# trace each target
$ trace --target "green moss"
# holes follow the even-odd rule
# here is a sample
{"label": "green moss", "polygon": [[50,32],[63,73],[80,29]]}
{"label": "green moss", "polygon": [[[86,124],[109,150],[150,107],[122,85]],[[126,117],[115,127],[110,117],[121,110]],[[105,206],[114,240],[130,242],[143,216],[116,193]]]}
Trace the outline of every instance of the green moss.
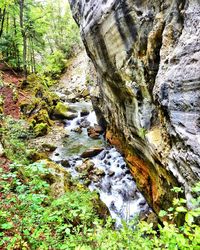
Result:
{"label": "green moss", "polygon": [[62,102],[58,102],[54,110],[54,114],[57,116],[66,117],[66,113],[68,112],[68,107],[64,104]]}
{"label": "green moss", "polygon": [[48,127],[47,123],[38,123],[40,124],[36,124],[33,130],[35,135],[37,136],[41,136],[46,135],[48,131]]}

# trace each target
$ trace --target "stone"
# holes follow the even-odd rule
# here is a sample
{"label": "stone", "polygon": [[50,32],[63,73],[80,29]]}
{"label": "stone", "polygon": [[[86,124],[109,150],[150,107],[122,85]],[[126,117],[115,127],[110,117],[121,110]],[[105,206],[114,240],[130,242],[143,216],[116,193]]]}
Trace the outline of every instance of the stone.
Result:
{"label": "stone", "polygon": [[42,136],[47,134],[48,130],[48,126],[47,123],[40,123],[35,125],[33,130],[36,137],[38,136]]}
{"label": "stone", "polygon": [[98,133],[94,133],[96,132],[92,133],[88,136],[91,138],[94,139],[99,139],[100,138],[100,134]]}
{"label": "stone", "polygon": [[99,122],[107,127],[106,136],[107,140],[118,148],[123,153],[138,187],[143,193],[149,204],[158,215],[161,208],[165,210],[171,206],[174,195],[170,188],[180,185],[184,187],[186,199],[191,198],[191,187],[200,180],[200,142],[199,138],[200,96],[199,86],[200,82],[200,45],[199,41],[200,33],[200,24],[199,20],[200,6],[198,1],[181,1],[177,0],[171,1],[120,1],[114,0],[102,1],[69,0],[75,20],[81,28],[82,37],[88,55],[93,63],[90,66],[92,74],[93,86],[91,86],[91,97]]}
{"label": "stone", "polygon": [[[66,119],[71,120],[77,117],[78,115],[78,114],[73,112],[75,111],[70,108],[70,107],[63,103],[59,102],[58,102],[55,108],[54,107],[53,115],[58,118],[62,119]],[[71,110],[73,111],[70,111]]]}
{"label": "stone", "polygon": [[115,175],[115,172],[113,171],[109,171],[108,175],[111,177]]}
{"label": "stone", "polygon": [[101,134],[105,133],[104,132],[103,128],[99,125],[95,124],[94,127],[95,132]]}
{"label": "stone", "polygon": [[102,127],[98,125],[94,125],[93,127],[89,127],[87,130],[89,138],[90,137],[93,139],[99,139],[101,133],[102,135],[103,131]]}
{"label": "stone", "polygon": [[97,168],[96,168],[91,172],[95,175],[100,176],[104,176],[105,174],[104,170]]}
{"label": "stone", "polygon": [[62,159],[60,163],[63,167],[68,168],[70,167],[70,164],[68,160],[64,159],[63,160]]}
{"label": "stone", "polygon": [[74,103],[78,101],[79,101],[79,99],[77,95],[78,94],[71,93],[73,94],[68,95],[67,97],[67,101]]}
{"label": "stone", "polygon": [[66,119],[71,120],[75,119],[77,116],[78,118],[78,114],[76,113],[70,112],[66,112],[65,117]]}
{"label": "stone", "polygon": [[84,128],[88,128],[90,126],[90,122],[86,119],[81,120],[83,119],[81,119],[80,123],[80,127]]}
{"label": "stone", "polygon": [[69,191],[71,187],[71,176],[69,173],[69,172],[59,165],[51,161],[46,159],[46,160],[37,161],[43,163],[45,167],[49,170],[50,170],[49,173],[43,173],[41,177],[49,183],[51,188],[51,192],[54,197],[58,197],[62,196],[65,192]]}
{"label": "stone", "polygon": [[88,149],[81,154],[80,157],[83,158],[89,158],[93,157],[97,155],[105,149],[102,147],[94,147],[96,148],[92,148]]}
{"label": "stone", "polygon": [[80,113],[81,117],[89,115],[90,112],[86,109],[82,109]]}
{"label": "stone", "polygon": [[81,134],[82,133],[82,129],[79,127],[72,129],[71,131]]}
{"label": "stone", "polygon": [[53,145],[55,144],[47,143],[43,143],[42,146],[45,152],[46,151],[52,152],[56,150],[57,146]]}
{"label": "stone", "polygon": [[88,173],[94,169],[94,163],[87,159],[84,163],[83,161],[83,164],[76,166],[76,168],[75,168],[77,172],[82,173],[90,174]]}

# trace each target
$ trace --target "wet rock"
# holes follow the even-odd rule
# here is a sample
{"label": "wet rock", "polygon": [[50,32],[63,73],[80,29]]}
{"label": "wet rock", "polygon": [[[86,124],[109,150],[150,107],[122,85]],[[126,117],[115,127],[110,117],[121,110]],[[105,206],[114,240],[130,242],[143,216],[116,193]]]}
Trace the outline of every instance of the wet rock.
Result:
{"label": "wet rock", "polygon": [[113,171],[109,171],[108,175],[111,177],[115,175],[115,172]]}
{"label": "wet rock", "polygon": [[89,186],[91,184],[91,180],[90,179],[86,179],[85,181],[84,179],[84,185]]}
{"label": "wet rock", "polygon": [[105,174],[104,170],[97,168],[96,168],[92,171],[92,175],[93,174],[97,176],[105,176]]}
{"label": "wet rock", "polygon": [[84,163],[78,166],[75,167],[77,168],[75,168],[77,172],[82,173],[88,173],[94,169],[94,163],[87,159]]}
{"label": "wet rock", "polygon": [[97,193],[97,197],[93,199],[93,206],[96,211],[96,212],[100,217],[102,219],[106,219],[109,214],[110,214],[108,209],[106,205],[102,202],[98,194]]}
{"label": "wet rock", "polygon": [[90,175],[89,178],[95,183],[99,182],[101,178],[101,176],[94,175]]}
{"label": "wet rock", "polygon": [[86,119],[84,119],[80,121],[80,127],[84,128],[88,128],[90,126],[90,122]]}
{"label": "wet rock", "polygon": [[102,151],[105,149],[101,147],[94,147],[96,148],[91,148],[83,152],[80,156],[83,158],[89,158],[93,157],[97,155]]}
{"label": "wet rock", "polygon": [[146,201],[145,200],[141,200],[143,201],[140,201],[139,205],[141,206],[145,206],[146,205]]}
{"label": "wet rock", "polygon": [[103,132],[103,130],[101,126],[97,125],[96,125],[92,127],[89,127],[87,130],[89,138],[90,137],[93,139],[99,139],[100,136]]}
{"label": "wet rock", "polygon": [[71,131],[81,134],[82,133],[82,129],[79,127],[72,129]]}
{"label": "wet rock", "polygon": [[64,160],[60,160],[62,161],[60,162],[63,167],[68,168],[70,167],[70,165],[69,161],[65,159],[66,160],[62,159]]}
{"label": "wet rock", "polygon": [[86,109],[83,109],[80,113],[81,117],[89,115],[90,112]]}
{"label": "wet rock", "polygon": [[78,114],[76,113],[71,112],[67,112],[65,115],[65,118],[69,120],[73,120],[74,118],[78,117]]}
{"label": "wet rock", "polygon": [[104,132],[103,128],[99,125],[95,124],[94,127],[95,132],[101,134],[105,133]]}
{"label": "wet rock", "polygon": [[91,133],[89,136],[90,138],[95,139],[99,139],[100,138],[100,134],[96,133]]}

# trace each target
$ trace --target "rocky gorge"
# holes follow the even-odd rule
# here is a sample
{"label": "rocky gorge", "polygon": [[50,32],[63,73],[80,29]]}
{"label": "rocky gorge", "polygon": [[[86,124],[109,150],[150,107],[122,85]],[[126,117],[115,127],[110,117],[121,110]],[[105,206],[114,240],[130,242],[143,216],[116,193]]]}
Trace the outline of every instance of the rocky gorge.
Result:
{"label": "rocky gorge", "polygon": [[199,89],[200,83],[200,5],[199,0],[150,1],[116,0],[101,0],[97,1],[85,0],[70,0],[71,8],[76,21],[80,27],[82,37],[87,53],[91,60],[90,66],[91,70],[89,79],[90,93],[95,111],[100,124],[106,128],[106,138],[122,152],[139,189],[144,195],[148,203],[157,214],[160,209],[165,209],[170,206],[173,198],[172,187],[177,186],[184,187],[186,197],[189,201],[191,194],[191,188],[200,178],[200,150],[199,107],[200,93]]}

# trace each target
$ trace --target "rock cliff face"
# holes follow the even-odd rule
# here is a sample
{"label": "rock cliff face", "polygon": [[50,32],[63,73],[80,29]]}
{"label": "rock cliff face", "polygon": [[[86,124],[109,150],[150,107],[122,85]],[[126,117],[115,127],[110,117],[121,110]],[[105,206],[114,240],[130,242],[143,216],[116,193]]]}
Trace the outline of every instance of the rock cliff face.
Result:
{"label": "rock cliff face", "polygon": [[92,86],[93,99],[99,118],[107,123],[107,138],[123,152],[138,186],[145,196],[147,200],[156,212],[170,204],[173,196],[170,190],[173,186],[182,185],[185,189],[186,195],[189,199],[191,186],[200,179],[200,0],[194,0],[139,0],[69,0],[75,19],[80,26],[82,38],[88,54],[94,65],[98,75],[97,86]]}

